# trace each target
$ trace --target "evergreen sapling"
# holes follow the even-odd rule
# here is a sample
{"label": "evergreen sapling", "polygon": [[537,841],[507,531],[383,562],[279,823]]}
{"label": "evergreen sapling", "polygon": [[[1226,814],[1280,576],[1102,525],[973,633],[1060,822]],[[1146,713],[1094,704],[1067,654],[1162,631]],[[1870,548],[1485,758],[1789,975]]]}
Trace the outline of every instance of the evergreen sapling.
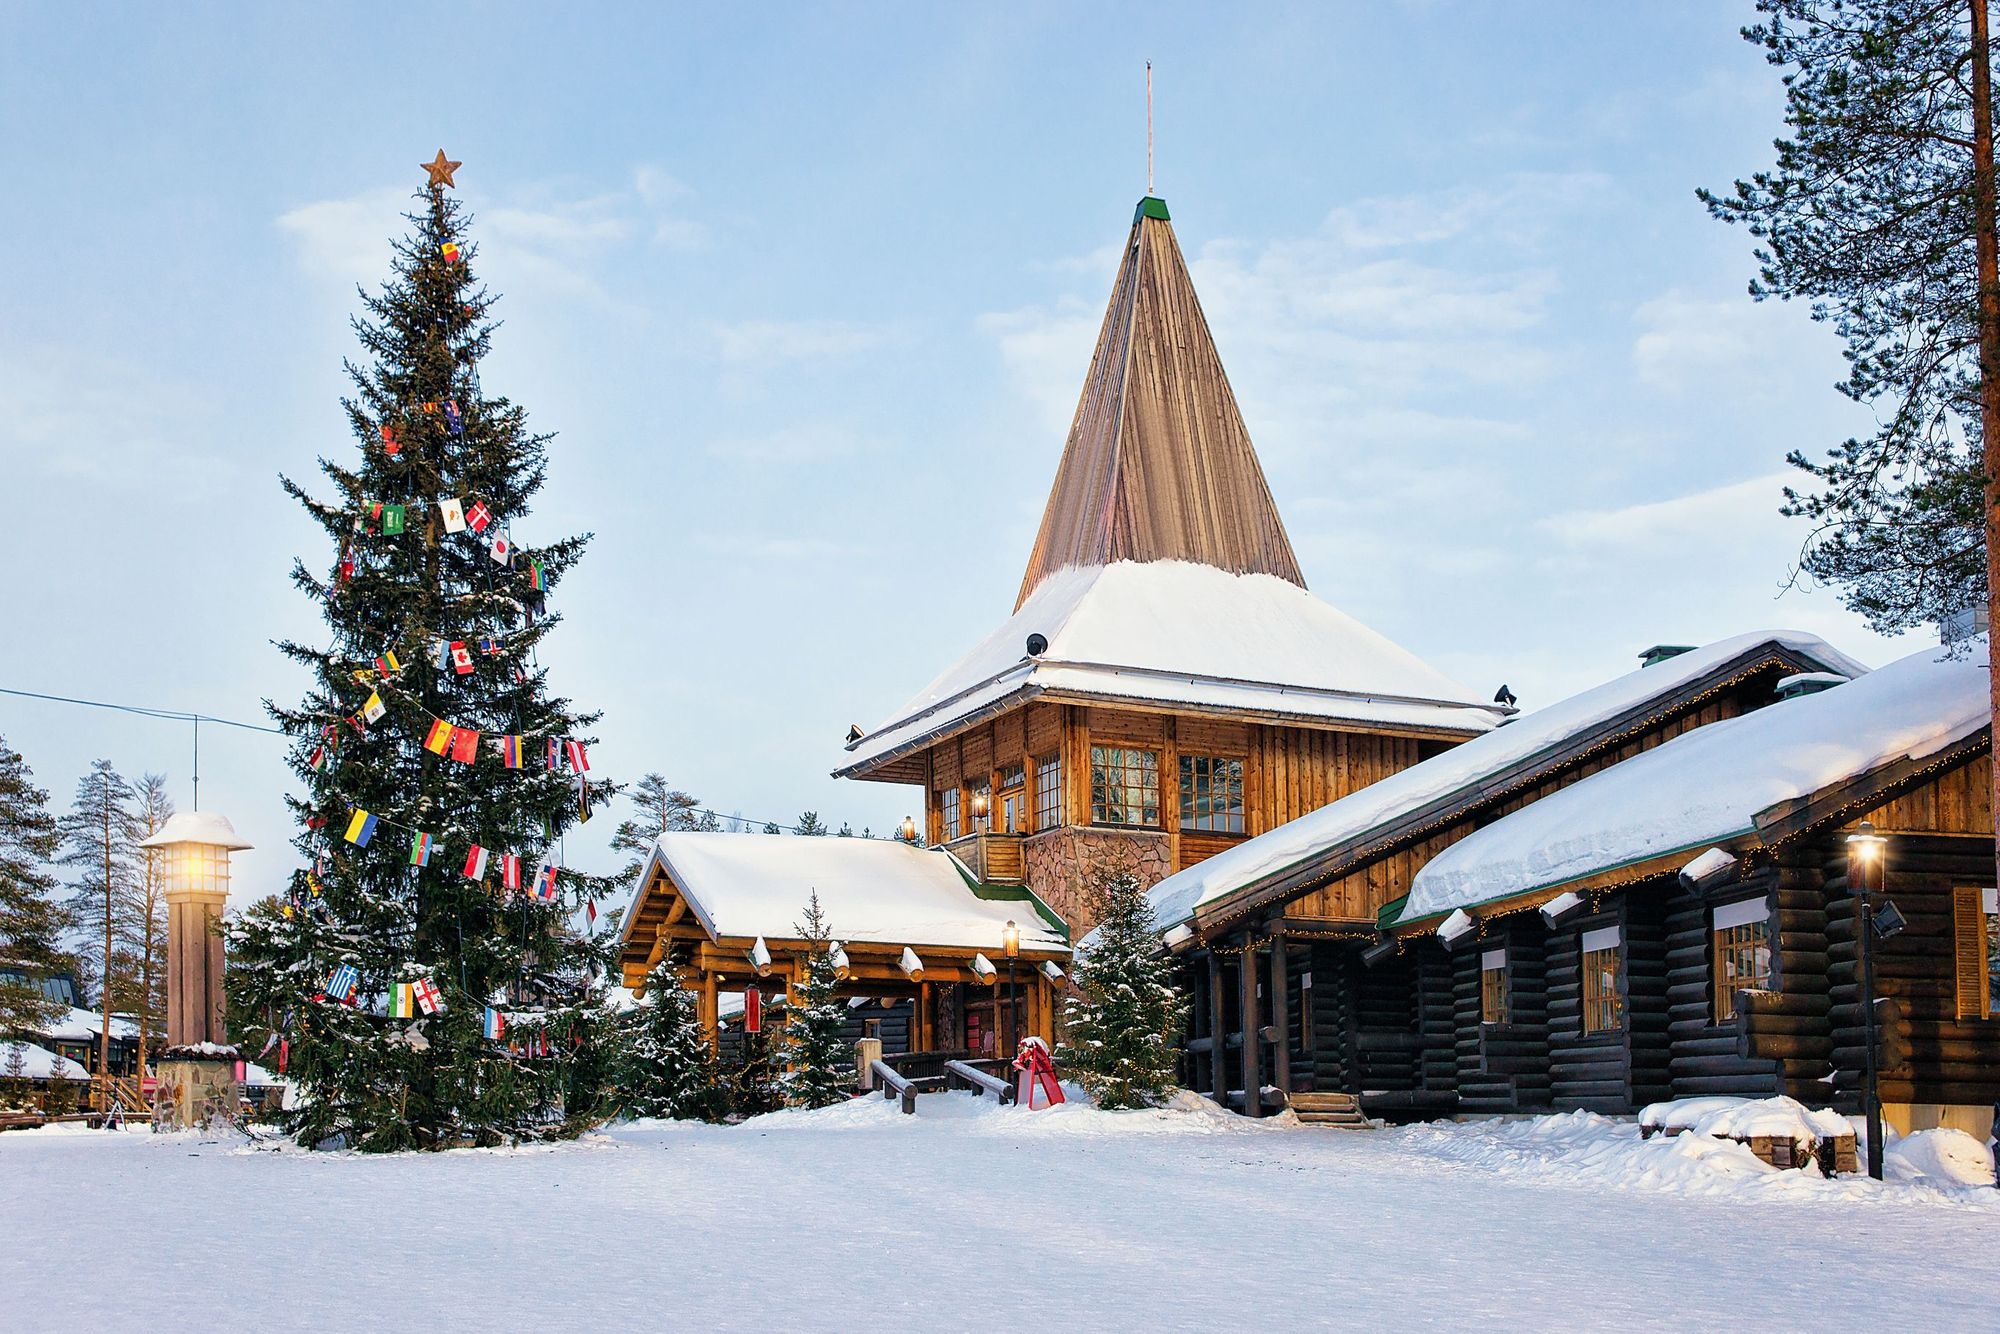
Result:
{"label": "evergreen sapling", "polygon": [[788,1106],[818,1108],[846,1101],[851,1083],[852,1058],[842,1034],[847,1008],[835,995],[840,980],[834,962],[829,928],[815,891],[811,897],[804,921],[795,928],[808,945],[803,976],[794,985],[785,1032],[785,1048],[788,1068],[781,1080]]}
{"label": "evergreen sapling", "polygon": [[1185,1005],[1170,981],[1170,964],[1155,926],[1152,906],[1136,877],[1120,874],[1109,879],[1101,889],[1103,909],[1094,944],[1074,964],[1076,994],[1065,1007],[1066,1036],[1057,1058],[1061,1067],[1078,1080],[1101,1108],[1122,1109],[1158,1106],[1174,1089],[1178,1054],[1174,1040],[1185,1022]]}

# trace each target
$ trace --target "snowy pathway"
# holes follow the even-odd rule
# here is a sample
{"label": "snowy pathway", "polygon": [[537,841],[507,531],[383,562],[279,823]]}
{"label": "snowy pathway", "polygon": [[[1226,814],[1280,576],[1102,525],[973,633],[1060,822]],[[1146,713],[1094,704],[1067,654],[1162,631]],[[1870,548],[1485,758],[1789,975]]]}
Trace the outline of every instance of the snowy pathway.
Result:
{"label": "snowy pathway", "polygon": [[[504,1152],[371,1158],[246,1147],[241,1143],[65,1130],[0,1134],[0,1328],[171,1329],[211,1285],[226,1296],[233,1328],[688,1328],[782,1330],[880,1326],[966,1328],[996,1316],[1089,1329],[1460,1326],[1496,1321],[1556,1328],[1995,1329],[2000,1316],[2000,1192],[1764,1174],[1726,1147],[1698,1156],[1583,1118],[1531,1127],[1457,1127],[1342,1134],[1197,1113],[1112,1115],[1076,1107],[1030,1115],[952,1095],[927,1098],[914,1118],[874,1099],[814,1114],[783,1114],[737,1128],[661,1125],[619,1128],[580,1144]],[[107,1201],[124,1239],[158,1238],[106,1263],[84,1238]]]}

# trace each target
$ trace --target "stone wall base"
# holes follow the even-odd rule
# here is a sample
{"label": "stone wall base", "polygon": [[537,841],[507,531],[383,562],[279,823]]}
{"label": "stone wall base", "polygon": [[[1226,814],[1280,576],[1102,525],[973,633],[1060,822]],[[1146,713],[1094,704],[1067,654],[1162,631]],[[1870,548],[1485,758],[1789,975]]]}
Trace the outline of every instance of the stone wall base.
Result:
{"label": "stone wall base", "polygon": [[234,1060],[183,1059],[161,1059],[156,1066],[158,1082],[153,1114],[156,1129],[178,1130],[208,1128],[235,1121],[240,1095]]}
{"label": "stone wall base", "polygon": [[1165,832],[1063,827],[1029,837],[1024,844],[1027,885],[1068,923],[1075,942],[1097,923],[1101,885],[1117,874],[1132,874],[1147,888],[1164,878],[1170,871],[1169,838]]}

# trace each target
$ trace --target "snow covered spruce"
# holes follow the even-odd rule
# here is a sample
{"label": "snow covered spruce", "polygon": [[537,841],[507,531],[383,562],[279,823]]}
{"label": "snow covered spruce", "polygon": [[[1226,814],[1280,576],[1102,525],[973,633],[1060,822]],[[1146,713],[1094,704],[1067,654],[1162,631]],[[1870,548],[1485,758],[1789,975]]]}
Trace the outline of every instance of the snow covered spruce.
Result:
{"label": "snow covered spruce", "polygon": [[546,473],[548,436],[530,432],[522,408],[481,388],[478,365],[490,346],[492,297],[472,276],[473,247],[458,205],[433,183],[409,218],[413,231],[396,246],[392,277],[353,325],[372,362],[348,367],[356,393],[343,404],[357,447],[352,458],[319,461],[332,495],[322,498],[287,479],[283,485],[327,534],[327,563],[296,562],[291,579],[322,611],[330,633],[324,642],[280,645],[313,679],[303,700],[270,711],[291,738],[300,865],[285,896],[255,905],[229,927],[231,1032],[281,1066],[296,1087],[283,1122],[302,1144],[382,1150],[480,1145],[572,1135],[602,1119],[612,1071],[602,977],[609,963],[604,939],[574,929],[571,916],[609,893],[614,882],[557,866],[562,837],[611,786],[589,777],[582,747],[595,720],[551,692],[536,649],[561,618],[546,614],[545,596],[582,557],[584,536],[513,544]]}
{"label": "snow covered spruce", "polygon": [[1171,963],[1164,952],[1148,897],[1135,876],[1117,875],[1102,886],[1102,916],[1088,948],[1079,955],[1074,972],[1076,993],[1065,1006],[1065,1035],[1056,1061],[1064,1073],[1076,1079],[1101,1107],[1113,1109],[1155,1106],[1174,1089],[1178,1052],[1174,1041],[1185,1023],[1184,1004],[1171,982]]}

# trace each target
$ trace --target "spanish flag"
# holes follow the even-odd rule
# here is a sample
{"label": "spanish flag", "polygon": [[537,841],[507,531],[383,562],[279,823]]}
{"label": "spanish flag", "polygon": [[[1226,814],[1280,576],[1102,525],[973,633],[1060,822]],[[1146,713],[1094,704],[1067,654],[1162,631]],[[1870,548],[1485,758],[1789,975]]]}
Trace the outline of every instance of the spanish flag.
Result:
{"label": "spanish flag", "polygon": [[442,720],[435,720],[428,733],[424,744],[426,749],[435,754],[442,756],[449,749],[454,729],[451,724]]}

